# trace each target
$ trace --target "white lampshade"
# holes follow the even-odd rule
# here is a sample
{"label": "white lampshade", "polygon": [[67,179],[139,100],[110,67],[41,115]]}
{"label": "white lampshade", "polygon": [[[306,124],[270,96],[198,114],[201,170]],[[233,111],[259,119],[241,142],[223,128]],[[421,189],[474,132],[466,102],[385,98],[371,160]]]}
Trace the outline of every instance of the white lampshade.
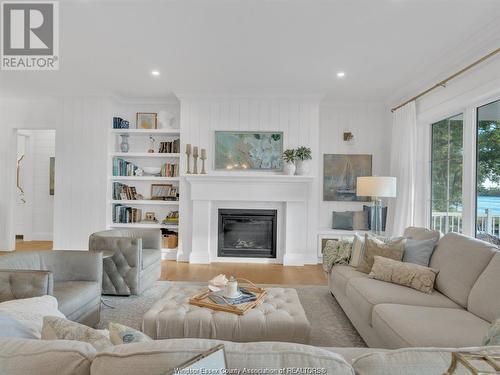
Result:
{"label": "white lampshade", "polygon": [[396,181],[396,177],[369,176],[368,176],[363,177],[357,177],[357,187],[356,196],[382,197],[396,197],[396,190],[397,186]]}

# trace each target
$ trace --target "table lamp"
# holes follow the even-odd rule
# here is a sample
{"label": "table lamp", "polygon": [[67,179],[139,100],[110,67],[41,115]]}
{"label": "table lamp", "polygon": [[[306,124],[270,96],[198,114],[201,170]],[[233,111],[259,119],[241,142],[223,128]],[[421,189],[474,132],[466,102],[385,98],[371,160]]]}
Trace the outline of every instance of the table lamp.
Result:
{"label": "table lamp", "polygon": [[357,187],[356,196],[367,196],[372,197],[373,205],[373,213],[371,216],[371,230],[377,234],[381,234],[382,230],[382,201],[380,198],[388,197],[386,198],[396,197],[396,192],[397,186],[396,181],[396,177],[369,176],[357,177]]}

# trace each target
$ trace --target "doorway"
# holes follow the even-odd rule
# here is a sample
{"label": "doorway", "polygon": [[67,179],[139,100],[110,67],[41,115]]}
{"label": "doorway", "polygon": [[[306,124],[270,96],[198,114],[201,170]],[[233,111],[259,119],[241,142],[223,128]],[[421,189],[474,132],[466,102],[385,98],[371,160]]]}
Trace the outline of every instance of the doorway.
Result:
{"label": "doorway", "polygon": [[16,250],[47,250],[52,249],[53,243],[54,221],[54,198],[56,193],[55,180],[56,167],[55,150],[56,130],[17,130],[16,140],[17,144],[15,189],[16,193],[16,199],[14,212],[16,244]]}

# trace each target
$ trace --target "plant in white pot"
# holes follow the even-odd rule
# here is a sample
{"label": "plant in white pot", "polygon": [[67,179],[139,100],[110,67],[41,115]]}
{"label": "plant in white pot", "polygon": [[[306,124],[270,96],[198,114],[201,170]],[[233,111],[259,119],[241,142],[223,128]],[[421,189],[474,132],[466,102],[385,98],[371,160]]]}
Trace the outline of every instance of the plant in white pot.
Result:
{"label": "plant in white pot", "polygon": [[309,162],[312,158],[312,152],[310,148],[303,146],[301,146],[295,151],[297,159],[296,164],[296,175],[305,175],[309,174],[310,170],[310,167]]}
{"label": "plant in white pot", "polygon": [[296,151],[295,149],[288,149],[283,152],[282,158],[284,162],[283,171],[285,175],[294,175],[296,170],[295,161],[297,160]]}

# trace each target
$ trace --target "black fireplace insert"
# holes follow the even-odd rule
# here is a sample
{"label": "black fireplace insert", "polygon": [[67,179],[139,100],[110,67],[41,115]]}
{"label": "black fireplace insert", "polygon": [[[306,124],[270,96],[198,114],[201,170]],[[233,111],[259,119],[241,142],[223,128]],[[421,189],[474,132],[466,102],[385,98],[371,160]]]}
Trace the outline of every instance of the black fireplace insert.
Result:
{"label": "black fireplace insert", "polygon": [[241,257],[264,258],[276,258],[277,226],[277,210],[243,209],[218,209],[218,257]]}

